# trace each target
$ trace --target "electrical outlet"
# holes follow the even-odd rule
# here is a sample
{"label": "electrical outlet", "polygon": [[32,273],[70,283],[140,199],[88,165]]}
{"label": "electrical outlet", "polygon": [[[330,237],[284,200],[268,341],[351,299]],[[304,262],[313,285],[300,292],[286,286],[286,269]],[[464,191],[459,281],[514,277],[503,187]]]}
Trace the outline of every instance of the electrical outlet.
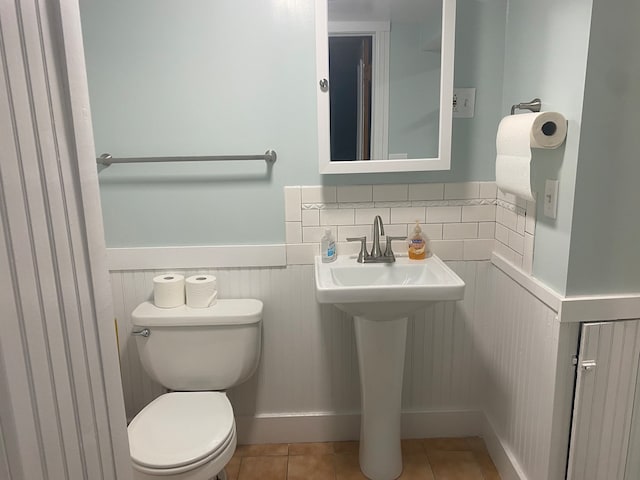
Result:
{"label": "electrical outlet", "polygon": [[453,118],[474,118],[476,88],[453,88]]}
{"label": "electrical outlet", "polygon": [[559,184],[558,180],[553,180],[547,179],[545,182],[544,205],[544,215],[549,218],[555,219],[557,216],[557,210],[558,188]]}

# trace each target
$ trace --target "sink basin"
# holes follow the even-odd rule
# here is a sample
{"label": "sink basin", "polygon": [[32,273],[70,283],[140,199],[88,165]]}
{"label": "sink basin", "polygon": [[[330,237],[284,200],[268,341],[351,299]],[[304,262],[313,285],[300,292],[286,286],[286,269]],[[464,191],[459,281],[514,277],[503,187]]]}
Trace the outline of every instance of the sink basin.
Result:
{"label": "sink basin", "polygon": [[402,474],[401,433],[401,399],[407,330],[408,315],[436,301],[458,300],[463,298],[465,283],[443,262],[436,255],[424,260],[411,260],[406,257],[397,258],[394,264],[358,264],[355,256],[344,256],[331,263],[322,263],[320,256],[315,259],[316,299],[321,303],[331,303],[353,316],[359,367],[362,410],[359,459],[361,471],[371,480],[395,480]]}
{"label": "sink basin", "polygon": [[371,319],[382,320],[405,316],[435,301],[458,300],[463,298],[465,283],[441,260],[434,255],[424,260],[411,260],[406,257],[397,258],[395,263],[385,264],[358,264],[354,256],[344,256],[331,263],[321,263],[321,257],[316,257],[315,263],[316,297],[319,303],[332,303],[342,310],[355,316],[365,316]]}

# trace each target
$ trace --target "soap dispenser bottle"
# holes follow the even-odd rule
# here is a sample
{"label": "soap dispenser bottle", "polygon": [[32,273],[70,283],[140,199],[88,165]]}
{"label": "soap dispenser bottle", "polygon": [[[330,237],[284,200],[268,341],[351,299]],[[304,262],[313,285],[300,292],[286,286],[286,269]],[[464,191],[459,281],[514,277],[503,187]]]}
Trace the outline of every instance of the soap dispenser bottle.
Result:
{"label": "soap dispenser bottle", "polygon": [[408,237],[408,255],[410,259],[419,260],[424,259],[430,256],[428,238],[423,233],[418,221],[417,220],[412,234]]}
{"label": "soap dispenser bottle", "polygon": [[337,253],[336,248],[335,241],[332,234],[331,229],[325,229],[324,235],[321,237],[320,244],[322,260],[323,263],[329,263],[335,261],[337,257]]}

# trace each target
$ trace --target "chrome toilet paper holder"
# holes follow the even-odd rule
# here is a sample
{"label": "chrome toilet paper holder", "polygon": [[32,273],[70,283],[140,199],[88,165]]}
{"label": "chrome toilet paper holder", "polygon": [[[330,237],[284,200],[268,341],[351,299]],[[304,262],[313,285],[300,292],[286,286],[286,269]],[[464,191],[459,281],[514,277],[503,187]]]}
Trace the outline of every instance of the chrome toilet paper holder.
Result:
{"label": "chrome toilet paper holder", "polygon": [[511,115],[514,115],[516,109],[521,110],[529,110],[532,112],[541,112],[541,98],[535,98],[529,102],[525,102],[513,105],[512,104],[511,111]]}

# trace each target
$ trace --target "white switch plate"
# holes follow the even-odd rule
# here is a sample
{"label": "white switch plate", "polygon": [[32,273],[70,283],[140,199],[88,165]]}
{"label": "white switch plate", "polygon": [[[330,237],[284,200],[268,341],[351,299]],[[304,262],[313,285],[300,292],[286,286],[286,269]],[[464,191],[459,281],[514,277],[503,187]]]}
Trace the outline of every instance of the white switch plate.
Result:
{"label": "white switch plate", "polygon": [[549,218],[555,219],[557,216],[557,209],[558,187],[559,183],[558,180],[553,180],[547,179],[545,182],[544,207],[544,215]]}
{"label": "white switch plate", "polygon": [[475,102],[476,88],[453,88],[453,118],[474,118]]}

